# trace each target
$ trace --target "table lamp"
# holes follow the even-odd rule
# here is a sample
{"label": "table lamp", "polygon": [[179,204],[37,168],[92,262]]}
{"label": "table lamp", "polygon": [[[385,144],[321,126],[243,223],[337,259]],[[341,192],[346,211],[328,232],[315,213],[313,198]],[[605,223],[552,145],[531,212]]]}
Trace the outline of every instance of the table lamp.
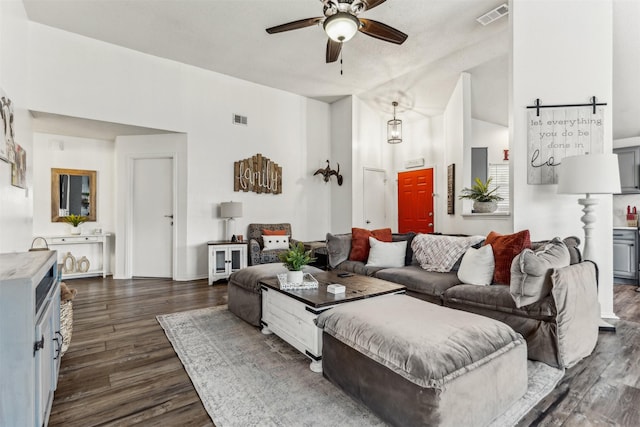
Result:
{"label": "table lamp", "polygon": [[242,202],[234,202],[223,202],[220,204],[221,210],[220,209],[221,214],[220,217],[225,218],[226,224],[226,236],[227,240],[232,241],[236,241],[235,230],[235,218],[239,218],[242,217]]}

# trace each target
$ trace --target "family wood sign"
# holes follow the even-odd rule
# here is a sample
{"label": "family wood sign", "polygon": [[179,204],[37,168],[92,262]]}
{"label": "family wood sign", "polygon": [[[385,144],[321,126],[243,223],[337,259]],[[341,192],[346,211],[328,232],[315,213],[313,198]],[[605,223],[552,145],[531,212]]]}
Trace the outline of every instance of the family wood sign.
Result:
{"label": "family wood sign", "polygon": [[282,167],[261,154],[257,154],[249,158],[234,162],[234,191],[238,191],[274,194],[280,194],[282,191]]}

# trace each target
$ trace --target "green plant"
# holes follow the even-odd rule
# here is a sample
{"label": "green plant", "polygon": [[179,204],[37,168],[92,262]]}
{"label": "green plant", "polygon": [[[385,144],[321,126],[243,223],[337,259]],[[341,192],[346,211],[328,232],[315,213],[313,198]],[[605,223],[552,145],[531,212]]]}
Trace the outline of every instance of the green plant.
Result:
{"label": "green plant", "polygon": [[87,221],[87,217],[85,216],[72,214],[62,218],[64,222],[66,222],[76,227],[81,224]]}
{"label": "green plant", "polygon": [[300,271],[302,267],[310,263],[311,262],[315,261],[315,257],[311,257],[311,250],[305,251],[304,245],[301,241],[296,244],[292,243],[287,251],[282,252],[278,255],[280,260],[288,270],[293,271]]}
{"label": "green plant", "polygon": [[461,199],[469,199],[480,202],[486,202],[499,201],[504,199],[495,193],[499,187],[497,187],[492,190],[488,189],[492,179],[493,178],[489,177],[485,184],[476,176],[474,185],[470,188],[462,188],[462,194],[458,197]]}

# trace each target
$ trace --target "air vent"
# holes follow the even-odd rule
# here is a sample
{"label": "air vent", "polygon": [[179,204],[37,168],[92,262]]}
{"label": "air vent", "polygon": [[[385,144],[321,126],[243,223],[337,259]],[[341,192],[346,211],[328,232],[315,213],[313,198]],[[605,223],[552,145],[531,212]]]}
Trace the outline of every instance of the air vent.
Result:
{"label": "air vent", "polygon": [[476,19],[479,23],[485,26],[508,14],[508,5],[505,3],[488,12],[481,16]]}
{"label": "air vent", "polygon": [[232,123],[238,125],[242,125],[246,126],[247,124],[247,116],[243,116],[238,114],[233,114],[232,117]]}

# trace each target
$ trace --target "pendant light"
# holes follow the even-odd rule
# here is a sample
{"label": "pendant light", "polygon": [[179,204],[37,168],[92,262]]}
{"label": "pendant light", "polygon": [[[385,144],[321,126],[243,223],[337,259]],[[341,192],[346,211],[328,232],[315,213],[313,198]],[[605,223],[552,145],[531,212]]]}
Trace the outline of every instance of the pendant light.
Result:
{"label": "pendant light", "polygon": [[387,142],[390,144],[396,144],[402,142],[402,121],[396,118],[396,108],[398,105],[396,101],[392,102],[393,108],[393,119],[387,122]]}

